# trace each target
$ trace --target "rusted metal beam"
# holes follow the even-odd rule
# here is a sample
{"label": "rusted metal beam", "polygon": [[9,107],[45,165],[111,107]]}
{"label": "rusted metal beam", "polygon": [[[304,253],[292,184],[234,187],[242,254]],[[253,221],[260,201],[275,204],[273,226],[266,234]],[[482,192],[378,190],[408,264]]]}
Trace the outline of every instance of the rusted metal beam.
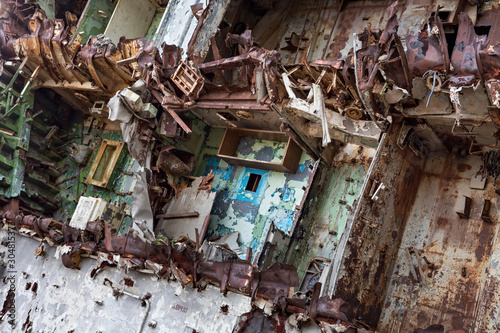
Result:
{"label": "rusted metal beam", "polygon": [[319,59],[315,61],[315,64],[319,66],[326,66],[338,69],[342,68],[344,61],[342,60],[329,60]]}
{"label": "rusted metal beam", "polygon": [[116,64],[118,66],[123,66],[131,64],[135,62],[137,62],[137,56],[134,56],[129,58],[117,61]]}
{"label": "rusted metal beam", "polygon": [[199,217],[199,212],[194,211],[194,212],[187,213],[169,214],[163,214],[155,216],[158,218],[169,219],[185,218],[198,217]]}
{"label": "rusted metal beam", "polygon": [[218,60],[197,65],[201,71],[205,73],[212,72],[216,72],[217,70],[221,70],[232,69],[238,67],[254,64],[258,64],[260,61],[254,57],[255,55],[251,53],[248,53],[237,56]]}
{"label": "rusted metal beam", "polygon": [[167,106],[164,104],[162,104],[162,106],[174,119],[181,127],[184,131],[188,134],[192,133],[192,131],[178,115],[175,111],[171,109]]}
{"label": "rusted metal beam", "polygon": [[162,106],[174,119],[184,131],[188,134],[192,133],[192,131],[189,127],[178,115],[175,111],[168,107],[166,103],[164,103],[158,91],[152,90],[152,93],[155,98],[160,102]]}
{"label": "rusted metal beam", "polygon": [[[218,47],[216,41],[214,37],[211,37],[211,42],[212,52],[215,60],[217,61],[221,59]],[[228,83],[225,77],[225,74],[223,70],[219,69],[217,69],[217,73],[219,77],[222,82],[223,87],[227,88],[228,87]]]}

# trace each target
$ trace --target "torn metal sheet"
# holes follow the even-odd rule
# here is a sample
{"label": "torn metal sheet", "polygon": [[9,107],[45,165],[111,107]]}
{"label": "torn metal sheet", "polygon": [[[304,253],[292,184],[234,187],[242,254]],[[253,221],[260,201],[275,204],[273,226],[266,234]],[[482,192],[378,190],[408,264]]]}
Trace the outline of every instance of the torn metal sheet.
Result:
{"label": "torn metal sheet", "polygon": [[204,59],[209,49],[210,39],[215,35],[222,20],[229,6],[231,1],[227,0],[221,1],[209,1],[206,8],[204,8],[196,27],[192,35],[186,50],[187,54],[195,59]]}
{"label": "torn metal sheet", "polygon": [[[298,286],[299,281],[295,266],[276,263],[265,269],[260,271],[251,263],[244,261],[236,261],[216,262],[208,260],[201,260],[201,255],[192,249],[185,243],[178,243],[173,246],[169,243],[152,244],[133,235],[117,236],[111,234],[111,227],[104,221],[100,221],[104,226],[104,237],[90,240],[101,233],[102,229],[93,226],[87,227],[88,235],[78,232],[66,239],[71,242],[61,246],[59,252],[64,266],[74,269],[79,269],[82,262],[82,256],[86,253],[95,253],[99,247],[103,246],[110,254],[120,254],[123,259],[117,259],[109,255],[105,261],[111,261],[108,266],[116,260],[119,266],[128,265],[121,260],[128,260],[131,266],[140,269],[146,268],[144,261],[149,260],[164,266],[159,272],[160,276],[168,272],[174,276],[184,285],[192,281],[194,286],[206,279],[219,286],[222,293],[226,294],[228,290],[234,290],[254,298],[259,297],[270,300],[279,305],[282,310],[303,313],[308,311],[314,315],[313,320],[329,320],[337,318],[346,321],[345,315],[342,314],[343,302],[339,300],[332,301],[327,297],[319,298],[317,291],[313,296],[313,301],[306,311],[307,304],[301,300],[290,298],[292,287]],[[12,212],[1,212],[0,216],[9,224],[18,219]],[[24,226],[34,228],[37,235],[43,237],[44,235],[37,231],[37,224],[30,225],[28,221]],[[321,290],[321,284],[316,284],[315,291]],[[62,227],[56,223],[53,228],[57,229]],[[107,284],[113,287],[112,282],[108,279]],[[52,220],[48,219],[45,224],[49,225]],[[66,225],[66,229],[74,229]],[[96,271],[92,274],[95,278]],[[101,257],[101,269],[103,258]],[[44,227],[45,232],[49,229]]]}
{"label": "torn metal sheet", "polygon": [[[381,133],[380,129],[372,121],[355,120],[341,115],[335,111],[325,108],[325,117],[330,129],[330,134],[334,138],[338,138],[340,134],[332,134],[338,131],[364,140],[377,142]],[[294,98],[295,94],[292,94],[288,106],[288,108],[306,118],[320,122],[320,116],[314,105],[298,98]],[[314,127],[310,124],[308,132],[305,128],[304,131],[308,136],[316,136]],[[283,78],[285,78],[287,74],[283,74]]]}
{"label": "torn metal sheet", "polygon": [[[103,36],[92,36],[85,45],[80,45],[81,38],[73,38],[75,33],[76,17],[69,14],[63,19],[48,19],[43,11],[38,9],[31,16],[28,25],[30,30],[29,34],[19,35],[9,41],[8,49],[3,53],[9,57],[29,57],[29,66],[33,71],[36,66],[41,66],[35,85],[39,87],[47,87],[56,88],[68,91],[78,91],[85,105],[98,96],[102,98],[109,96],[133,83],[138,78],[131,74],[141,71],[137,63],[118,66],[116,62],[129,57],[135,57],[146,45],[145,38],[132,41],[123,40],[116,46]],[[82,110],[86,110],[79,101],[72,98],[71,102],[74,107]],[[67,94],[63,93],[68,98]]]}
{"label": "torn metal sheet", "polygon": [[[162,215],[156,216],[159,220],[156,229],[157,233],[161,232],[171,238],[178,238],[185,235],[191,239],[198,239],[199,243],[203,243],[210,218],[210,214],[216,194],[215,192],[210,192],[210,187],[203,189],[201,188],[202,182],[202,177],[199,177],[187,188],[181,191],[179,195],[170,202]],[[190,213],[197,213],[196,216],[182,216]]]}
{"label": "torn metal sheet", "polygon": [[147,94],[146,87],[143,81],[139,80],[131,87],[118,92],[108,103],[109,113],[108,119],[114,121],[119,119],[123,138],[127,146],[130,153],[139,163],[143,167],[149,168],[149,164],[146,164],[148,159],[148,151],[150,151],[154,142],[151,138],[156,124],[154,119],[145,119],[137,114],[144,109],[144,105],[143,98],[147,100]]}
{"label": "torn metal sheet", "polygon": [[191,6],[203,3],[198,0],[183,1],[175,0],[173,1],[169,1],[164,13],[157,31],[154,38],[155,45],[159,47],[163,44],[177,45],[182,49],[184,53],[188,50],[188,44],[198,23],[197,19],[191,10]]}
{"label": "torn metal sheet", "polygon": [[148,173],[145,168],[144,170],[136,173],[136,183],[133,194],[133,199],[130,206],[131,214],[134,221],[146,221],[149,230],[153,230],[153,217],[154,219],[153,213],[151,207],[150,199],[148,191],[148,187],[147,176]]}
{"label": "torn metal sheet", "polygon": [[[202,291],[183,287],[176,281],[159,280],[147,272],[141,272],[103,265],[101,270],[91,277],[91,273],[99,266],[94,259],[83,259],[78,270],[63,269],[60,259],[55,257],[56,248],[46,248],[47,254],[44,258],[36,258],[33,254],[40,242],[18,235],[16,246],[31,255],[19,256],[16,263],[19,270],[15,283],[16,327],[12,328],[6,315],[0,323],[0,329],[7,332],[18,330],[28,321],[32,330],[47,330],[56,331],[60,329],[80,331],[96,330],[107,331],[112,330],[137,331],[144,319],[146,308],[141,305],[141,299],[150,292],[149,312],[144,323],[144,331],[151,330],[156,326],[155,330],[164,332],[193,329],[200,332],[231,332],[238,322],[241,315],[252,310],[250,297],[235,293],[229,293],[224,297],[216,287],[209,285]],[[4,302],[10,284],[2,284],[0,309]],[[7,231],[0,230],[0,239],[7,239]],[[4,246],[0,246],[1,254],[8,249]],[[227,307],[227,312],[222,314],[221,307]],[[137,295],[138,300],[125,294]],[[43,307],[44,316],[38,315]],[[90,313],[86,309],[94,309]],[[30,289],[25,288],[30,283]]]}

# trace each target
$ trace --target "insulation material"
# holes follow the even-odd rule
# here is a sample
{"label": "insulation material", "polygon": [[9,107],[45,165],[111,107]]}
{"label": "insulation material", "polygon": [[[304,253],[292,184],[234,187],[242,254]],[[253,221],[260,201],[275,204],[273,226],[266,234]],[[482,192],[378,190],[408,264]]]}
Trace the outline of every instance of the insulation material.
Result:
{"label": "insulation material", "polygon": [[[137,128],[139,125],[139,119],[134,116],[133,112],[123,99],[122,92],[118,92],[115,96],[111,98],[108,104],[109,112],[109,120],[115,121],[116,120],[120,121],[120,126],[124,140],[127,144],[128,149],[131,155],[134,156],[142,167],[142,171],[137,171],[136,176],[137,180],[133,194],[133,199],[130,207],[132,218],[136,221],[146,221],[149,230],[153,230],[153,213],[151,207],[148,191],[147,178],[146,176],[150,166],[150,148],[151,144],[144,144],[141,140],[136,140]],[[124,94],[127,96],[144,96],[145,90],[145,86],[143,81],[139,80],[129,89],[133,94]],[[135,104],[143,102],[138,98]],[[135,229],[140,230],[135,225]]]}
{"label": "insulation material", "polygon": [[143,170],[136,173],[137,182],[134,189],[132,202],[130,206],[131,214],[134,221],[146,221],[149,230],[153,230],[153,215],[149,198],[147,182],[146,177],[146,171]]}

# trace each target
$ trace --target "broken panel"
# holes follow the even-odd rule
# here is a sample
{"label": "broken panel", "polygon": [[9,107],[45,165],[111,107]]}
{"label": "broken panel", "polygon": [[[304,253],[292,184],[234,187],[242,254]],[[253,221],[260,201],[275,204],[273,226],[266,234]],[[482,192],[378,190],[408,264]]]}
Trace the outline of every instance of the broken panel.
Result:
{"label": "broken panel", "polygon": [[70,221],[69,226],[80,230],[86,230],[88,222],[95,221],[98,219],[104,219],[107,223],[111,225],[114,234],[119,230],[125,214],[119,207],[110,204],[103,199],[81,196],[74,213]]}
{"label": "broken panel", "polygon": [[157,215],[159,221],[156,228],[156,233],[163,233],[171,238],[178,238],[182,236],[186,236],[193,240],[198,239],[199,244],[203,243],[210,219],[210,215],[216,194],[215,192],[210,192],[210,188],[203,181],[203,177],[198,177],[190,186],[182,191],[179,196],[173,199],[167,206],[163,214]]}

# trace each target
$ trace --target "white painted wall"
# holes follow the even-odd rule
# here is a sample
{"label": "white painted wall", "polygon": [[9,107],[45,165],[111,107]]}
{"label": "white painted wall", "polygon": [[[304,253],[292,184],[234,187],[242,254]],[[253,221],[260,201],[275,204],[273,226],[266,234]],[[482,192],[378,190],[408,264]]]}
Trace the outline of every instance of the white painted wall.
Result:
{"label": "white painted wall", "polygon": [[[45,246],[47,253],[44,257],[36,258],[34,254],[39,243],[35,240],[16,234],[16,260],[15,265],[16,275],[16,293],[15,300],[17,325],[13,329],[8,323],[6,317],[0,324],[0,332],[23,332],[22,327],[28,316],[32,322],[32,332],[67,332],[72,330],[76,333],[117,332],[137,332],[146,312],[138,300],[128,296],[113,297],[111,287],[103,285],[105,277],[113,282],[114,287],[124,288],[129,292],[142,297],[148,292],[152,294],[150,311],[143,332],[190,332],[194,329],[198,332],[231,332],[240,315],[251,310],[250,298],[230,291],[225,298],[216,286],[208,285],[206,290],[199,292],[189,286],[184,288],[178,283],[159,280],[153,275],[141,273],[131,270],[128,273],[117,268],[107,268],[92,279],[89,274],[97,265],[94,259],[84,258],[80,265],[80,270],[67,269],[62,264],[61,259],[55,257],[56,249]],[[10,283],[0,283],[0,305],[4,302]],[[124,287],[123,277],[129,277],[135,282],[133,287]],[[38,291],[26,290],[27,283],[38,283]],[[6,240],[7,234],[6,230],[0,230],[0,241]],[[0,277],[9,274],[5,267],[0,267]],[[224,314],[220,309],[222,305],[229,305],[228,313]],[[153,321],[157,321],[157,327],[153,329],[147,325]],[[0,253],[7,253],[5,246],[0,245]]]}

